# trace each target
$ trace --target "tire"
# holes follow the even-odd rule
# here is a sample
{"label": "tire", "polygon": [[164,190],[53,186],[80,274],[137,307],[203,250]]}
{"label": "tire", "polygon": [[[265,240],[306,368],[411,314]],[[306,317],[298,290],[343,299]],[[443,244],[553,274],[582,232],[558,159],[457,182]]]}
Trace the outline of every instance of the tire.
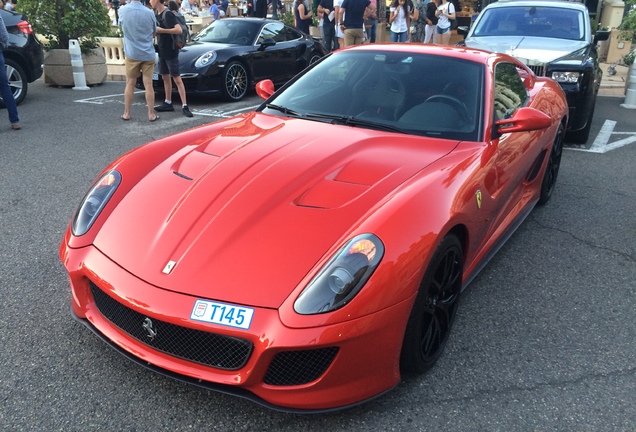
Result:
{"label": "tire", "polygon": [[315,63],[321,59],[322,58],[320,55],[316,54],[312,54],[309,60],[309,63],[307,64],[311,65]]}
{"label": "tire", "polygon": [[232,102],[239,101],[246,95],[249,82],[247,72],[243,64],[237,61],[235,61],[228,64],[225,70],[223,87],[222,89],[225,99]]}
{"label": "tire", "polygon": [[542,181],[539,201],[538,202],[539,205],[544,205],[549,201],[553,193],[557,179],[559,171],[563,149],[564,127],[561,122],[558,129],[552,146],[547,164]]}
{"label": "tire", "polygon": [[401,370],[405,373],[424,373],[433,366],[441,354],[447,342],[457,310],[461,290],[463,273],[463,252],[461,243],[455,235],[450,234],[444,238],[437,248],[422,279],[416,299],[407,324],[401,354]]}
{"label": "tire", "polygon": [[589,138],[591,127],[592,122],[594,114],[595,106],[594,106],[587,120],[586,126],[582,129],[578,131],[569,132],[567,136],[567,141],[571,143],[578,144],[586,144]]}
{"label": "tire", "polygon": [[[26,97],[28,89],[28,79],[22,67],[17,63],[11,59],[5,58],[6,72],[10,87],[17,105],[19,105]],[[3,102],[1,106],[4,106]]]}

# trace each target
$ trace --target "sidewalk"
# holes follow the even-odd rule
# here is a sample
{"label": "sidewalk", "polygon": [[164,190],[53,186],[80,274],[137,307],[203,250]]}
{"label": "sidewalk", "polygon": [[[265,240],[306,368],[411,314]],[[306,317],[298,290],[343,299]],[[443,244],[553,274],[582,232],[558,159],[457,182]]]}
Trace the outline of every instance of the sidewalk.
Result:
{"label": "sidewalk", "polygon": [[598,95],[604,96],[625,96],[625,86],[629,67],[621,65],[616,65],[616,74],[612,76],[607,72],[607,68],[611,65],[606,63],[600,63],[600,66],[603,71],[603,75]]}

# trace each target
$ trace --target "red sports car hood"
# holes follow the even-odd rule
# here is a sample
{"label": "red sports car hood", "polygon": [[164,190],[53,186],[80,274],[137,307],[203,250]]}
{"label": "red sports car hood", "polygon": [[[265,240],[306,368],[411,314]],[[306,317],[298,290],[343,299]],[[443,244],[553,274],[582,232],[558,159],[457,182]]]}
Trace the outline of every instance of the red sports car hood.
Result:
{"label": "red sports car hood", "polygon": [[[95,246],[129,272],[150,283],[163,288],[205,298],[247,305],[276,308],[285,300],[301,280],[334,244],[339,247],[345,235],[406,180],[452,150],[458,142],[424,138],[296,119],[285,119],[253,112],[237,122],[220,129],[211,124],[210,134],[186,146],[175,145],[175,152],[151,170],[120,201],[95,238]],[[170,261],[175,263],[171,271],[165,269]],[[126,183],[125,168],[121,175]]]}

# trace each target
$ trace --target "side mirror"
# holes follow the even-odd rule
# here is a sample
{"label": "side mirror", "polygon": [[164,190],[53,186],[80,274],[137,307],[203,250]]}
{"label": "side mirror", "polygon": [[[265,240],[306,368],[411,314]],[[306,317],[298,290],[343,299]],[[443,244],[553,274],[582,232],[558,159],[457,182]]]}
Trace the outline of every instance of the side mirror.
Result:
{"label": "side mirror", "polygon": [[264,39],[258,49],[260,51],[264,50],[268,47],[270,47],[276,45],[276,41],[275,40],[271,38],[266,38],[268,39]]}
{"label": "side mirror", "polygon": [[256,85],[256,93],[262,98],[266,100],[272,95],[275,91],[274,85],[272,81],[268,79],[260,81]]}
{"label": "side mirror", "polygon": [[497,129],[498,135],[515,132],[521,132],[544,129],[548,128],[552,123],[551,117],[544,113],[533,108],[528,107],[524,107],[517,110],[511,118],[496,120],[494,123]]}
{"label": "side mirror", "polygon": [[469,27],[467,26],[458,26],[457,29],[457,33],[465,37],[466,37],[469,31]]}
{"label": "side mirror", "polygon": [[600,30],[595,33],[593,43],[595,44],[600,41],[604,41],[609,39],[610,35],[610,31],[608,30]]}

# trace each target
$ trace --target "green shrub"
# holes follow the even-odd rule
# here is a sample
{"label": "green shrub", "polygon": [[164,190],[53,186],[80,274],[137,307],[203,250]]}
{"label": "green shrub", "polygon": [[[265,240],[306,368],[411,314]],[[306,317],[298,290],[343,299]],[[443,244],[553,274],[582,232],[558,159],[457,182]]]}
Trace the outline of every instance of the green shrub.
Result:
{"label": "green shrub", "polygon": [[26,14],[36,34],[41,35],[49,41],[48,49],[69,49],[69,40],[75,39],[79,41],[82,52],[87,53],[90,49],[98,47],[97,37],[112,35],[111,22],[106,8],[101,0],[19,0],[16,7],[19,12]]}

